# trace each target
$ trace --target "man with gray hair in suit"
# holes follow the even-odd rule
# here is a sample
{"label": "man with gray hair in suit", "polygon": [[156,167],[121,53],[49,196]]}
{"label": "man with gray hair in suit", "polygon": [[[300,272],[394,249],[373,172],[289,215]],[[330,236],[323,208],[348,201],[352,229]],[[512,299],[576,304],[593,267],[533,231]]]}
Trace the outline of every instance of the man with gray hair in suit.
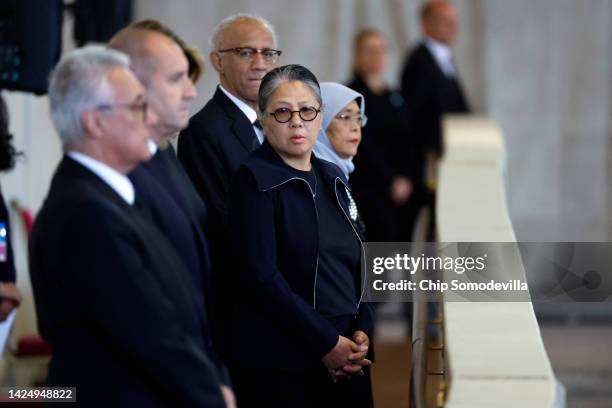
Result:
{"label": "man with gray hair in suit", "polygon": [[129,406],[142,407],[175,406],[226,407],[217,370],[207,355],[206,340],[202,335],[203,311],[194,306],[192,284],[184,278],[187,272],[180,256],[169,241],[134,205],[138,198],[127,174],[142,162],[150,159],[149,137],[159,118],[148,107],[144,89],[129,68],[129,57],[120,52],[99,47],[86,47],[72,52],[62,59],[51,75],[49,94],[53,122],[59,134],[65,154],[54,175],[48,195],[36,220],[32,234],[30,258],[31,274],[40,332],[53,349],[53,357],[49,368],[48,385],[58,387],[75,387],[79,404],[90,407]]}

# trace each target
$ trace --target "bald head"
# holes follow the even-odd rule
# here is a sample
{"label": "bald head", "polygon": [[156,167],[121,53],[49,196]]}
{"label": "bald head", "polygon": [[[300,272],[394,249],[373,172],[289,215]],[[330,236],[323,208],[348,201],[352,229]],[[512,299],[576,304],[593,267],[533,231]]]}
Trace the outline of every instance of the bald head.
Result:
{"label": "bald head", "polygon": [[147,91],[147,100],[151,109],[158,115],[159,121],[154,131],[154,141],[163,147],[186,126],[189,118],[189,104],[197,95],[194,85],[188,75],[188,61],[181,47],[169,37],[157,31],[132,27],[128,27],[117,34],[109,43],[109,47],[122,51],[130,56],[132,69]]}
{"label": "bald head", "polygon": [[277,47],[277,37],[273,26],[265,19],[256,15],[246,14],[238,14],[227,17],[216,26],[210,39],[210,42],[212,50],[218,50],[224,48],[224,43],[227,43],[226,34],[232,35],[235,30],[250,28],[261,29],[269,32],[272,37],[273,47]]}
{"label": "bald head", "polygon": [[[265,74],[275,67],[280,52],[272,58],[265,58],[261,51],[266,50],[276,52],[276,40],[273,29],[265,20],[249,15],[236,15],[223,20],[217,27],[211,39],[213,49],[209,55],[211,63],[219,75],[219,81],[224,90],[235,96],[256,110],[260,83]],[[248,48],[253,50],[249,55],[236,50]]]}
{"label": "bald head", "polygon": [[449,46],[453,44],[456,38],[458,29],[458,20],[456,11],[452,4],[445,0],[429,0],[421,7],[421,21],[424,34],[433,39]]}
{"label": "bald head", "polygon": [[156,64],[160,53],[158,47],[178,47],[178,45],[173,43],[170,39],[159,33],[154,31],[129,27],[122,30],[111,39],[108,45],[111,48],[121,51],[130,56],[132,69],[143,84],[148,85],[151,77],[154,73]]}

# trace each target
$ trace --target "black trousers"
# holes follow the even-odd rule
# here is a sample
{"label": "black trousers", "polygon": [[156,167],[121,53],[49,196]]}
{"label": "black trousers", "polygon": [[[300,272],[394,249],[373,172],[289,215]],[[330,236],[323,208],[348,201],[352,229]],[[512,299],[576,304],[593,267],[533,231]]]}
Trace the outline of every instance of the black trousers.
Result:
{"label": "black trousers", "polygon": [[342,407],[359,408],[373,408],[370,372],[369,367],[364,370],[365,375],[342,379],[335,383],[322,363],[320,365],[311,369],[295,372],[290,372],[241,367],[236,366],[231,369],[232,378],[238,406],[242,408],[258,408],[262,407],[271,408],[338,408]]}

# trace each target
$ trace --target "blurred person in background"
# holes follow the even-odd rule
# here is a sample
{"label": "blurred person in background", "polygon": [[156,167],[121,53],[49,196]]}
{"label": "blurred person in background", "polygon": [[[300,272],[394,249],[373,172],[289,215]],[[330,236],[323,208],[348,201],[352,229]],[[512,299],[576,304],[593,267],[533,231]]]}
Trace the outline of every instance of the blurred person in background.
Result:
{"label": "blurred person in background", "polygon": [[[0,322],[4,321],[13,310],[21,303],[22,297],[15,283],[16,279],[16,274],[13,251],[10,233],[9,212],[7,207],[1,189],[0,191]],[[6,104],[0,93],[0,171],[7,171],[12,169],[15,164],[15,158],[18,154],[12,144],[11,141],[13,137],[9,130],[9,116]]]}
{"label": "blurred person in background", "polygon": [[[313,151],[317,158],[326,160],[335,164],[341,169],[346,179],[349,180],[349,176],[354,170],[353,157],[357,154],[362,138],[361,133],[362,127],[366,125],[367,119],[365,112],[365,103],[363,95],[341,84],[333,82],[322,82],[320,86],[324,109],[321,130],[314,146]],[[365,227],[359,214],[356,203],[350,192],[346,190],[349,200],[349,214],[355,226],[360,229],[365,237]]]}
{"label": "blurred person in background", "polygon": [[188,123],[190,105],[197,94],[191,77],[196,77],[202,73],[202,66],[195,58],[195,50],[187,48],[182,40],[166,26],[154,20],[143,20],[124,28],[111,39],[109,47],[125,52],[130,58],[130,66],[145,89],[148,106],[159,118],[153,129],[149,145],[153,158],[140,165],[129,174],[138,198],[137,205],[170,241],[180,255],[188,273],[184,278],[193,282],[191,296],[205,318],[202,325],[208,356],[215,364],[219,376],[224,384],[222,388],[227,401],[233,401],[233,394],[230,388],[229,373],[214,350],[209,324],[209,315],[211,291],[210,286],[211,268],[207,238],[202,231],[206,217],[206,209],[201,199],[178,160],[170,143]]}
{"label": "blurred person in background", "polygon": [[253,15],[238,14],[229,17],[220,22],[214,30],[211,39],[210,63],[218,73],[219,84],[213,96],[200,111],[191,118],[187,128],[181,131],[178,142],[178,157],[198,192],[207,206],[208,216],[205,231],[210,240],[212,268],[212,319],[211,323],[217,346],[222,355],[228,342],[227,336],[229,320],[235,295],[232,278],[232,269],[227,214],[227,199],[231,178],[252,151],[263,143],[264,136],[257,118],[257,99],[260,83],[265,74],[275,67],[281,52],[277,47],[277,39],[272,25],[264,19]]}
{"label": "blurred person in background", "polygon": [[417,142],[416,152],[418,165],[417,182],[426,184],[429,189],[435,189],[435,172],[436,164],[443,152],[441,129],[441,120],[443,115],[448,113],[459,114],[469,113],[470,108],[458,75],[452,49],[458,33],[458,15],[452,4],[444,0],[431,0],[422,5],[420,16],[423,40],[412,49],[407,58],[401,78],[402,93],[411,116],[411,129]]}
{"label": "blurred person in background", "polygon": [[367,357],[374,328],[374,315],[370,304],[362,301],[365,284],[361,279],[360,264],[363,250],[362,241],[350,218],[346,179],[339,167],[312,154],[312,148],[321,129],[322,98],[318,81],[308,69],[298,65],[287,65],[269,72],[262,81],[259,93],[259,117],[267,139],[239,169],[232,181],[230,190],[229,217],[234,256],[239,259],[238,272],[239,306],[232,326],[231,367],[239,407],[372,407],[369,371],[363,370],[372,363]]}
{"label": "blurred person in background", "polygon": [[351,181],[355,199],[359,206],[366,227],[368,240],[377,242],[410,241],[412,236],[412,227],[421,190],[413,181],[415,169],[413,137],[409,130],[409,118],[403,98],[399,92],[392,89],[386,82],[384,77],[387,66],[387,47],[385,38],[381,32],[373,29],[364,29],[355,35],[353,79],[347,85],[363,95],[368,107],[368,122],[363,129],[363,142],[355,159],[355,171]]}
{"label": "blurred person in background", "polygon": [[177,44],[180,48],[188,62],[188,76],[195,85],[197,83],[204,73],[205,64],[202,56],[197,48],[188,46],[182,38],[180,37],[173,31],[158,20],[150,19],[146,19],[132,23],[129,27],[136,29],[147,30],[160,33],[167,37]]}

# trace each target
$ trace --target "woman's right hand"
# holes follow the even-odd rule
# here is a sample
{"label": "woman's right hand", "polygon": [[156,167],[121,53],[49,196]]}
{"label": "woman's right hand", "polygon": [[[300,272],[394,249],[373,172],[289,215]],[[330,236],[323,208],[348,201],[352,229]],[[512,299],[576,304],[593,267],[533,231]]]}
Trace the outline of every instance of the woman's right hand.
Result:
{"label": "woman's right hand", "polygon": [[355,353],[367,351],[367,346],[360,345],[343,336],[339,336],[336,346],[323,357],[322,361],[327,368],[334,379],[337,377],[345,376],[350,373],[342,372],[342,368],[348,365],[354,364],[354,362],[349,361],[349,356]]}
{"label": "woman's right hand", "polygon": [[343,336],[339,336],[338,340],[334,348],[327,353],[322,359],[325,366],[329,369],[336,369],[345,365],[349,363],[348,357],[353,353],[352,349],[360,346],[349,339]]}

